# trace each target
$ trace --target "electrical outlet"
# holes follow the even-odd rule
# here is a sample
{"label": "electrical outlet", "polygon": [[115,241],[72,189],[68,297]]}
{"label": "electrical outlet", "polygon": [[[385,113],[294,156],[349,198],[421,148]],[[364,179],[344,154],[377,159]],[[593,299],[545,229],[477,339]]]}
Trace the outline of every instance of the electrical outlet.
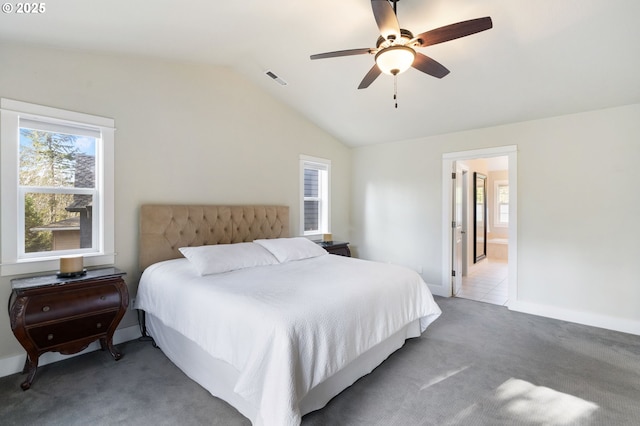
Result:
{"label": "electrical outlet", "polygon": [[129,304],[129,308],[130,310],[134,310],[136,309],[135,306],[135,298],[131,298]]}

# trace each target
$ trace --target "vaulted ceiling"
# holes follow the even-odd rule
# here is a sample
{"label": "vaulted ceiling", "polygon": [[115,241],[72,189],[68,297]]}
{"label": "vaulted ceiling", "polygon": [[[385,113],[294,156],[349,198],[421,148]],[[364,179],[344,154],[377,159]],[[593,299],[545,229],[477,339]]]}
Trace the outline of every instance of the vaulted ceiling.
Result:
{"label": "vaulted ceiling", "polygon": [[[356,89],[375,59],[369,54],[311,61],[309,55],[342,49],[374,47],[379,34],[369,0],[335,0],[313,1],[287,0],[253,0],[221,2],[206,0],[159,0],[151,1],[111,0],[59,0],[45,3],[46,11],[38,15],[0,14],[0,40],[87,51],[132,54],[231,67],[347,145],[353,146],[410,139],[640,102],[640,0],[402,0],[397,2],[399,25],[416,33],[461,21],[490,15],[494,29],[419,50],[444,65],[452,72],[440,80],[412,69],[397,77],[398,109],[394,108],[394,78],[383,74],[365,90]],[[288,83],[283,87],[264,74],[268,69]]]}

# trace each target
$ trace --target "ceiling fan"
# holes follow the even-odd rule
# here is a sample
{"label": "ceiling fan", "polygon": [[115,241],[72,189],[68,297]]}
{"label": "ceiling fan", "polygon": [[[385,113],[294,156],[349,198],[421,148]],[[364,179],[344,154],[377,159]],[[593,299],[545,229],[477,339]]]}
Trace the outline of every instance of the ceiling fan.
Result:
{"label": "ceiling fan", "polygon": [[[344,50],[311,55],[311,60],[336,57],[357,55],[366,53],[375,55],[375,63],[360,83],[358,89],[366,88],[382,73],[396,76],[411,67],[437,78],[442,78],[448,74],[449,70],[440,63],[425,55],[416,51],[415,49],[437,44],[481,32],[492,28],[492,21],[490,17],[486,17],[464,21],[430,30],[414,36],[410,31],[399,27],[396,5],[398,0],[371,0],[373,14],[381,34],[378,39],[375,48],[365,48]],[[390,1],[394,2],[392,7]]]}

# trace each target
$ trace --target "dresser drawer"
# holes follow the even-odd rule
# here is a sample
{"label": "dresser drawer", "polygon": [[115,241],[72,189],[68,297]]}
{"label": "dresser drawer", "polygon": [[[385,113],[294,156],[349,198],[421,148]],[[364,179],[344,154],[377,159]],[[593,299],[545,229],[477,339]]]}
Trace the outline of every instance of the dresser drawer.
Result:
{"label": "dresser drawer", "polygon": [[87,339],[92,340],[95,336],[104,335],[115,318],[118,311],[114,311],[75,319],[43,326],[39,326],[28,329],[27,332],[38,348],[44,349],[58,345],[68,343],[80,339]]}
{"label": "dresser drawer", "polygon": [[97,286],[92,286],[37,295],[32,296],[27,303],[25,313],[25,325],[35,324],[84,314],[112,308],[118,308],[121,303],[121,297],[117,287],[112,282],[108,282]]}

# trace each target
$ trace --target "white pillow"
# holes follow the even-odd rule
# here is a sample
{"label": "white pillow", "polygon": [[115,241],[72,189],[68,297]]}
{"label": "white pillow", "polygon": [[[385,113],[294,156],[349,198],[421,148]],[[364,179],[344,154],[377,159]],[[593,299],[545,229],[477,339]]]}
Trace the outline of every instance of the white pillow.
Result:
{"label": "white pillow", "polygon": [[273,255],[258,244],[249,242],[245,243],[210,245],[191,247],[183,247],[178,249],[190,262],[197,270],[201,276],[226,272],[251,267],[277,264],[278,262]]}
{"label": "white pillow", "polygon": [[317,244],[304,237],[294,237],[292,238],[264,239],[256,240],[254,242],[264,247],[276,257],[279,262],[284,263],[290,261],[298,260],[315,257],[328,254],[328,252]]}

